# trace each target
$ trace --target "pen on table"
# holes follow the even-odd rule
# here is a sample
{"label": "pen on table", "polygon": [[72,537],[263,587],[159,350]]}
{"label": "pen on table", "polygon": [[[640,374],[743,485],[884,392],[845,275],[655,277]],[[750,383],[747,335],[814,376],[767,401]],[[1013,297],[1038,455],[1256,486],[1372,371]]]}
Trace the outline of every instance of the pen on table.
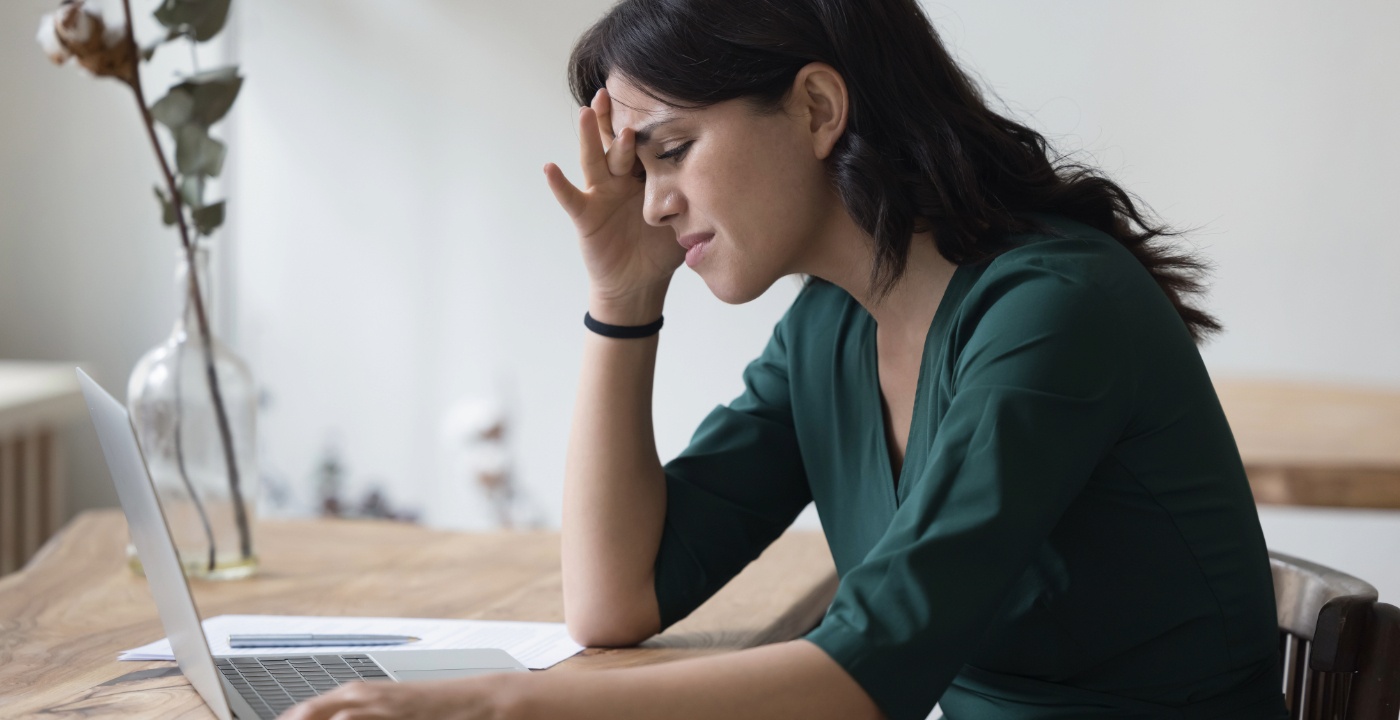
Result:
{"label": "pen on table", "polygon": [[419,641],[421,638],[411,636],[372,634],[229,634],[229,644],[231,648],[322,646],[373,645],[394,645]]}

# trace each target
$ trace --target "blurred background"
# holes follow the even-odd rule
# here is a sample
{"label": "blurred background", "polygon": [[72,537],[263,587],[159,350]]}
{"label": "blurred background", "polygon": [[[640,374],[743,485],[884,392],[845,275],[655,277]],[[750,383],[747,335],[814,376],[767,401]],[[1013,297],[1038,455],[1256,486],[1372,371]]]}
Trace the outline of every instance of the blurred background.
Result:
{"label": "blurred background", "polygon": [[[583,337],[586,280],[571,224],[548,191],[540,168],[552,160],[578,181],[577,139],[564,68],[573,42],[610,4],[602,0],[290,0],[238,3],[223,41],[200,49],[200,63],[238,62],[247,79],[231,117],[216,131],[231,147],[221,187],[230,216],[215,245],[216,330],[252,367],[260,388],[261,516],[322,514],[333,497],[341,514],[391,516],[447,528],[558,527],[566,442]],[[1400,4],[1380,1],[1025,0],[923,2],[950,49],[1007,111],[1111,175],[1174,226],[1194,228],[1189,241],[1217,266],[1206,305],[1227,328],[1201,351],[1216,381],[1278,381],[1310,388],[1348,388],[1396,428],[1391,402],[1400,390],[1400,239],[1386,212],[1400,194]],[[4,0],[0,13],[0,360],[80,364],[120,398],[136,359],[167,336],[175,316],[176,234],[162,225],[150,189],[159,176],[130,93],[118,84],[50,64],[33,40],[34,28],[54,0]],[[656,440],[663,460],[678,454],[705,413],[739,394],[743,366],[758,354],[799,285],[786,278],[752,304],[725,306],[683,267],[668,300],[655,389]],[[1346,507],[1260,506],[1269,545],[1361,576],[1379,586],[1382,599],[1400,595],[1400,512],[1364,498]],[[61,516],[117,503],[87,417],[72,414],[55,422],[67,485]],[[164,49],[145,76],[155,96],[190,59]],[[1400,435],[1383,435],[1372,444],[1400,447]],[[811,507],[798,525],[818,527]]]}

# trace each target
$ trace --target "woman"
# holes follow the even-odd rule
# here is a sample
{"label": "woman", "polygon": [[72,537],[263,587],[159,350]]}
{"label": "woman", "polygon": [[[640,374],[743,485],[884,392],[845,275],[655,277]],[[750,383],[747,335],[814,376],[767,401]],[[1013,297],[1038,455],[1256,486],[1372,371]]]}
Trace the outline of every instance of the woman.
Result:
{"label": "woman", "polygon": [[[569,630],[584,645],[633,645],[683,618],[748,563],[814,499],[842,581],[822,624],[801,639],[711,658],[594,674],[555,674],[337,691],[293,717],[324,717],[340,707],[400,716],[588,718],[924,718],[937,701],[949,718],[1283,718],[1270,571],[1258,519],[1234,442],[1195,345],[1220,325],[1185,299],[1200,288],[1201,262],[1161,245],[1165,230],[1148,225],[1124,190],[1086,167],[1051,161],[1042,135],[990,111],[913,0],[623,0],[582,37],[571,59],[571,86],[580,103],[583,184],[575,187],[553,163],[545,167],[548,184],[577,227],[591,283],[583,371],[569,449],[563,523],[564,599]],[[667,284],[683,261],[726,303],[746,303],[787,274],[810,276],[763,352],[744,372],[745,393],[709,414],[682,455],[662,466],[652,438],[652,375]]]}

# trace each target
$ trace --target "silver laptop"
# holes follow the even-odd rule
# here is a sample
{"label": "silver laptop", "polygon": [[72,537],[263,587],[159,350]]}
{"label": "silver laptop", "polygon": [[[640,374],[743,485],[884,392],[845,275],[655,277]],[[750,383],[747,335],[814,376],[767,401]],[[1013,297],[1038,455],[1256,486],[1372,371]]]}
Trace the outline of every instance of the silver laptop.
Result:
{"label": "silver laptop", "polygon": [[228,720],[272,719],[297,702],[330,690],[343,683],[359,680],[407,681],[451,678],[499,672],[528,670],[520,662],[501,649],[421,650],[379,650],[360,653],[314,653],[213,657],[126,409],[79,368],[77,374],[135,544],[178,666],[218,718]]}

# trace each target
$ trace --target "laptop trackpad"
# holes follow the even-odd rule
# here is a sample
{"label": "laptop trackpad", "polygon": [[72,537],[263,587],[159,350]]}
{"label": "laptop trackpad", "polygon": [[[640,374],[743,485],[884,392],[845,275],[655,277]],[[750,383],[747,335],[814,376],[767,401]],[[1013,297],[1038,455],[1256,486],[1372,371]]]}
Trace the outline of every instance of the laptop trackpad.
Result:
{"label": "laptop trackpad", "polygon": [[395,677],[402,682],[451,679],[469,676],[514,671],[518,668],[503,667],[501,668],[469,668],[426,670],[401,670],[394,673]]}
{"label": "laptop trackpad", "polygon": [[515,671],[526,671],[526,667],[504,650],[493,648],[475,648],[471,649],[435,649],[390,651],[369,653],[375,661],[394,678],[401,681],[435,680],[457,678],[496,672]]}

